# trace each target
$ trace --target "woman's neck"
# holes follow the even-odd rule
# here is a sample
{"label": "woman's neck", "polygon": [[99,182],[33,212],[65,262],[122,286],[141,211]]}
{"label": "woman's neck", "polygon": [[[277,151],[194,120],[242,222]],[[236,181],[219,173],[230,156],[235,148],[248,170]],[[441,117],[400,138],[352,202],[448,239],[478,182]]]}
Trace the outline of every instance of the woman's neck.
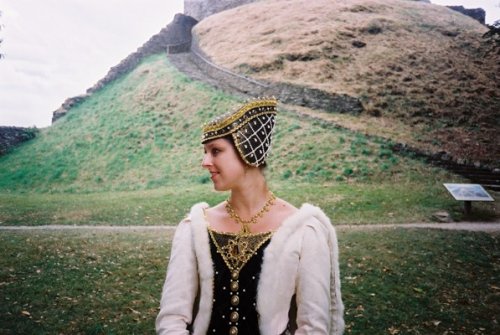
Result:
{"label": "woman's neck", "polygon": [[269,190],[263,174],[259,173],[260,177],[253,178],[248,182],[241,186],[233,189],[231,191],[230,199],[231,205],[234,209],[243,219],[251,217],[260,210],[262,209],[269,197]]}

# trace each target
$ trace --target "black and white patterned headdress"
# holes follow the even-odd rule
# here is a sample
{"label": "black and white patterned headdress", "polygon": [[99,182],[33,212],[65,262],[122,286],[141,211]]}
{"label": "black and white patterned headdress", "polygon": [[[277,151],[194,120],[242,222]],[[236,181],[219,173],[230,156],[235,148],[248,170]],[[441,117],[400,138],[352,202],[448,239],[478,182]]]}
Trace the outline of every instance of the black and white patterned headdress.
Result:
{"label": "black and white patterned headdress", "polygon": [[275,123],[275,116],[277,112],[277,100],[274,98],[259,98],[246,103],[235,112],[224,114],[205,124],[202,128],[203,132],[202,139],[203,144],[211,140],[227,136],[232,135],[236,147],[243,161],[249,165],[257,167],[265,162],[271,147],[272,135]]}

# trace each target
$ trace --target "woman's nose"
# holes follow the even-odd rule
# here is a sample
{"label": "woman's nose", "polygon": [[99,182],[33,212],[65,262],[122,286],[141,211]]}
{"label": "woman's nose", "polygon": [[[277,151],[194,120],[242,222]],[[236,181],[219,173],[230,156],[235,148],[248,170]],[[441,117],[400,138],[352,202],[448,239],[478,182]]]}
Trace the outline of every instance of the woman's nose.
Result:
{"label": "woman's nose", "polygon": [[202,167],[206,168],[210,166],[211,164],[211,159],[209,154],[207,153],[205,154],[204,154],[202,162]]}

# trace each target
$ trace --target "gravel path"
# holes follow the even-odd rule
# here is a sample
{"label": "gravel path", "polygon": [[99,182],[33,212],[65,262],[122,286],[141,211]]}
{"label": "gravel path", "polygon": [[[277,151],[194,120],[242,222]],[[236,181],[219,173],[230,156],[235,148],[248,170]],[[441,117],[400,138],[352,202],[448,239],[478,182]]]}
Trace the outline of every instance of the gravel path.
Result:
{"label": "gravel path", "polygon": [[459,223],[422,223],[400,224],[391,224],[369,225],[342,225],[336,226],[338,230],[368,230],[383,229],[406,228],[428,228],[432,229],[455,230],[473,231],[488,232],[494,233],[495,232],[500,233],[500,222],[487,222],[489,223],[481,222],[461,222]]}
{"label": "gravel path", "polygon": [[[461,222],[459,223],[422,223],[400,224],[359,225],[335,225],[336,229],[340,231],[365,230],[391,229],[398,228],[427,228],[436,229],[455,230],[476,231],[494,233],[500,233],[500,222]],[[175,226],[169,226],[165,225],[159,226],[99,226],[83,225],[79,226],[71,225],[45,225],[43,226],[0,226],[0,231],[65,231],[63,230],[72,231],[84,230],[101,231],[132,232],[161,231],[175,230]]]}

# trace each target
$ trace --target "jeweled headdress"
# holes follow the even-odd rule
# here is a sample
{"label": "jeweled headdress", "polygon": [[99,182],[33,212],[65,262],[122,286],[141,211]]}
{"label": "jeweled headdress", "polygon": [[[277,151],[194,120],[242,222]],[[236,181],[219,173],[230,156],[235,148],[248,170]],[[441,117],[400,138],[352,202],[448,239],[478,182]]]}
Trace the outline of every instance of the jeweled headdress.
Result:
{"label": "jeweled headdress", "polygon": [[277,112],[277,100],[274,98],[259,98],[250,101],[234,112],[226,113],[203,125],[202,130],[203,131],[202,140],[203,144],[211,140],[227,136],[232,135],[236,147],[243,161],[249,165],[256,167],[263,164],[271,148],[272,134],[275,123],[275,116]]}

